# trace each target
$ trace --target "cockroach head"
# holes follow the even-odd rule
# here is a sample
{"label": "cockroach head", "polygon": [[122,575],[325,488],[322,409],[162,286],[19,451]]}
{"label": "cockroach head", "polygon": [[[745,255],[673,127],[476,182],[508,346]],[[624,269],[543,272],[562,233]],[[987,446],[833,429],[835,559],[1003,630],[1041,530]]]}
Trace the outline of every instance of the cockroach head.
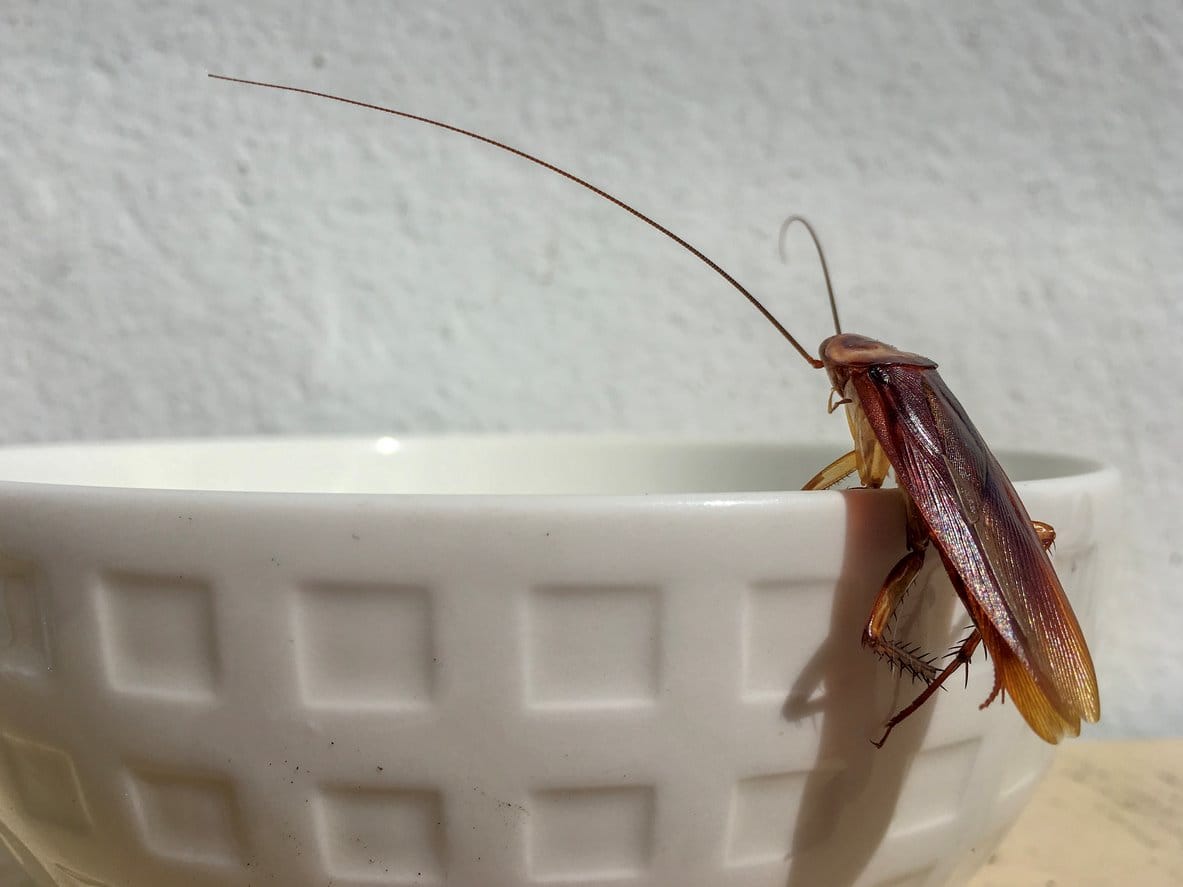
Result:
{"label": "cockroach head", "polygon": [[888,366],[907,366],[922,369],[936,368],[937,364],[929,359],[915,353],[905,352],[885,343],[857,334],[840,334],[825,338],[820,347],[820,357],[836,392],[844,393],[848,382],[852,376],[871,372],[874,368]]}

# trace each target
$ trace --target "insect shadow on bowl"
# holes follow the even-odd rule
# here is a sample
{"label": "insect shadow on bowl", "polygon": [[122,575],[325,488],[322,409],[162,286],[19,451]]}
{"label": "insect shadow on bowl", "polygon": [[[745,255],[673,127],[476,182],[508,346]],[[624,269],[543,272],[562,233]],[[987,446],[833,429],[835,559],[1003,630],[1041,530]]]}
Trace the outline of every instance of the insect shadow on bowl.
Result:
{"label": "insect shadow on bowl", "polygon": [[[876,546],[884,531],[880,518],[870,516],[875,499],[896,495],[892,490],[843,490],[846,519],[845,552],[832,603],[829,631],[796,678],[781,710],[785,720],[795,723],[813,721],[818,731],[817,756],[807,776],[789,843],[789,872],[785,887],[847,887],[857,881],[887,836],[913,760],[922,743],[933,712],[932,705],[919,710],[891,744],[880,751],[871,743],[888,715],[915,693],[911,681],[889,670],[860,647],[860,639],[878,584],[868,576],[881,576],[885,570],[880,563],[868,563],[868,552],[881,552]],[[955,599],[952,592],[929,594],[926,587],[939,564],[928,563],[917,578],[894,629],[901,637],[944,635],[952,617]],[[902,501],[899,510],[899,540],[904,542]],[[898,552],[885,551],[883,563],[888,564]]]}

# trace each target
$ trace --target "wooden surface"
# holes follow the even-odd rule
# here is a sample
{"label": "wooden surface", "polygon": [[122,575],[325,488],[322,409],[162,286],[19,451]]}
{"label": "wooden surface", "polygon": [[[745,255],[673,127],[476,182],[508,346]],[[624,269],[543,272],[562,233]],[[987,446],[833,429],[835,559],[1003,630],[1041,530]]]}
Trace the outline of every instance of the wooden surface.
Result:
{"label": "wooden surface", "polygon": [[988,863],[969,883],[969,887],[1094,887],[1101,885],[1135,885],[1139,887],[1180,887],[1183,883],[1183,740],[1106,742],[1072,741],[1058,752],[1049,776],[1040,784],[1030,804]]}

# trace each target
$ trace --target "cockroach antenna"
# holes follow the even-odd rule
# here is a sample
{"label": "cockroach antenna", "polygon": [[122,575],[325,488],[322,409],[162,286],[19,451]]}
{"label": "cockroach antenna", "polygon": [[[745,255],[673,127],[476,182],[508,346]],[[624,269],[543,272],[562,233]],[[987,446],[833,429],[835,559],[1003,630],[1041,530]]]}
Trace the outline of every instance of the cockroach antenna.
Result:
{"label": "cockroach antenna", "polygon": [[778,240],[778,249],[782,261],[788,262],[785,247],[786,233],[793,223],[800,223],[807,231],[815,247],[823,273],[836,335],[842,333],[836,301],[826,257],[818,235],[810,222],[802,216],[794,215],[786,219],[782,224]]}
{"label": "cockroach antenna", "polygon": [[209,77],[213,79],[307,95],[393,115],[426,124],[471,138],[508,152],[536,164],[581,186],[617,206],[658,231],[689,252],[714,271],[745,297],[761,314],[797,351],[814,368],[822,369],[822,362],[811,355],[798,341],[752,293],[714,261],[677,234],[622,200],[574,174],[525,151],[472,131],[424,116],[310,89],[209,73]]}

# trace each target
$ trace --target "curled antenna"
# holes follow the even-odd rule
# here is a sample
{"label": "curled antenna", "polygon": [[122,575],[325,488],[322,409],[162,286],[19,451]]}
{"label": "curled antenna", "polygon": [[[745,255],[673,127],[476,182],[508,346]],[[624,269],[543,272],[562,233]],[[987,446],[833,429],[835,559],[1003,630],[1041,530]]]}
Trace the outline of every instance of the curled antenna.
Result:
{"label": "curled antenna", "polygon": [[542,159],[509,145],[472,131],[427,117],[391,108],[304,88],[221,75],[210,73],[209,77],[213,79],[307,95],[381,112],[427,124],[477,140],[506,151],[545,168],[587,189],[636,217],[678,244],[708,266],[744,296],[800,354],[813,368],[822,368],[822,362],[809,354],[796,339],[755,296],[716,263],[681,237],[625,202],[583,179]]}
{"label": "curled antenna", "polygon": [[779,253],[782,261],[787,262],[785,247],[786,233],[793,223],[800,223],[808,232],[812,240],[821,264],[836,334],[842,333],[836,301],[826,258],[819,238],[810,222],[803,217],[795,215],[787,218],[781,227],[778,242]]}

